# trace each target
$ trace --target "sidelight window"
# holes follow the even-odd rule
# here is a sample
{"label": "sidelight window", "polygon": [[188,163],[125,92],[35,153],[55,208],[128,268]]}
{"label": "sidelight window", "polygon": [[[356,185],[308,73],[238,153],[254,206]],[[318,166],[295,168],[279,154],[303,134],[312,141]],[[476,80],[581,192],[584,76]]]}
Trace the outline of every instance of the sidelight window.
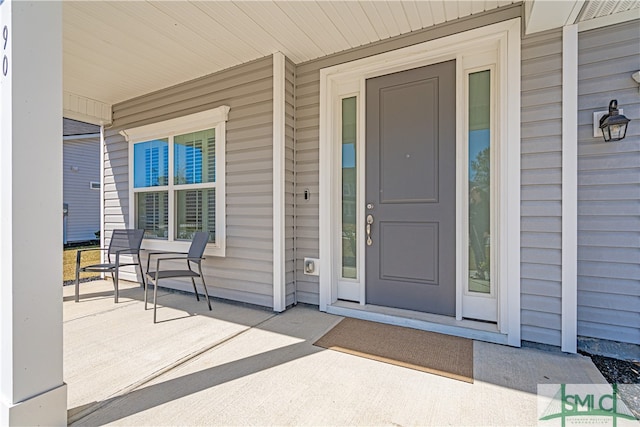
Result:
{"label": "sidelight window", "polygon": [[491,157],[491,139],[491,70],[484,70],[468,74],[468,131],[468,157],[469,161],[468,170],[468,239],[469,243],[468,284],[470,292],[491,293]]}

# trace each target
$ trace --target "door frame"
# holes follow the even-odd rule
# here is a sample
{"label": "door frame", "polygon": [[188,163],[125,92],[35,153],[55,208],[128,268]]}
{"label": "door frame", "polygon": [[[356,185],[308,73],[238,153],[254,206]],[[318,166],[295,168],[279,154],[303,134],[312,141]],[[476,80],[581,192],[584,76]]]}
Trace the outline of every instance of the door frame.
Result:
{"label": "door frame", "polygon": [[[320,96],[319,231],[320,267],[319,302],[321,311],[326,311],[338,298],[339,265],[341,237],[336,231],[340,225],[339,211],[340,181],[336,173],[340,168],[340,100],[352,96],[357,96],[357,150],[358,185],[356,230],[360,233],[364,230],[365,110],[366,79],[418,67],[456,59],[456,130],[457,164],[464,164],[465,156],[461,156],[461,148],[466,146],[465,119],[465,58],[478,57],[478,52],[486,51],[497,56],[496,67],[496,88],[498,100],[496,111],[498,151],[496,165],[500,174],[494,188],[500,196],[497,206],[496,221],[498,235],[496,272],[497,286],[498,333],[505,335],[507,344],[516,346],[520,344],[520,18],[506,21],[326,68],[320,70]],[[456,319],[462,320],[463,286],[463,272],[466,268],[468,248],[462,245],[466,221],[466,197],[462,198],[466,185],[461,174],[457,172],[456,185],[457,200],[465,202],[456,204]],[[364,240],[360,234],[358,238],[358,279],[347,284],[349,299],[365,304]]]}

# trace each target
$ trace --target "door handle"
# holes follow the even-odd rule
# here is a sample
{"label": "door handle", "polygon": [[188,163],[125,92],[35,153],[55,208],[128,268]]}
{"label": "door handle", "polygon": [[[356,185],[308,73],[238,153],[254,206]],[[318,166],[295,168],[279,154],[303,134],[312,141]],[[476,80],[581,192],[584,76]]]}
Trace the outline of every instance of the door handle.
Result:
{"label": "door handle", "polygon": [[374,220],[373,216],[370,213],[366,218],[366,231],[367,237],[366,244],[370,247],[373,243],[371,237],[371,225],[373,224]]}

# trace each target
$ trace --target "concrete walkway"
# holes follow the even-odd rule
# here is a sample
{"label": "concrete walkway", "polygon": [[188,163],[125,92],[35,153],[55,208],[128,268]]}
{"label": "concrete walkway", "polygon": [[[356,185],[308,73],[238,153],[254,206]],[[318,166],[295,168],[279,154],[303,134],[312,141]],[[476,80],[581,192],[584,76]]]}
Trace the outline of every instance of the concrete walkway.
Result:
{"label": "concrete walkway", "polygon": [[195,296],[163,292],[159,293],[158,324],[153,324],[151,310],[143,311],[142,291],[137,284],[123,282],[119,304],[114,304],[111,281],[97,281],[81,285],[81,302],[73,303],[73,286],[64,288],[65,381],[68,385],[69,422],[75,425],[460,425],[537,425],[537,390],[538,383],[607,383],[588,357],[523,348],[519,349],[475,341],[474,346],[474,380],[471,384],[316,347],[311,344],[342,318],[317,311],[317,307],[301,305],[280,314],[258,308],[213,300],[213,312],[208,312],[205,301],[196,302]]}

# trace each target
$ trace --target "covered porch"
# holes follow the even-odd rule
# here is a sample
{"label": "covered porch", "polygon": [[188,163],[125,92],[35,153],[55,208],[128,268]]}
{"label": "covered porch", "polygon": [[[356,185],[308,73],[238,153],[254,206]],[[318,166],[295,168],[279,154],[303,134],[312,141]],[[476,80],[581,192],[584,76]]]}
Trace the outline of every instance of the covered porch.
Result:
{"label": "covered porch", "polygon": [[[322,291],[331,287],[324,218],[319,211],[329,192],[318,179],[322,164],[319,70],[512,19],[521,20],[524,35],[552,30],[563,49],[577,54],[577,31],[637,19],[638,2],[451,1],[415,2],[23,2],[0,0],[1,62],[0,173],[0,425],[64,424],[67,418],[84,423],[214,423],[223,424],[328,422],[338,424],[384,422],[413,423],[534,423],[535,384],[549,379],[556,383],[603,381],[586,359],[516,349],[476,342],[476,384],[470,385],[411,372],[314,348],[310,343],[340,318],[301,305],[278,315],[297,301],[323,308]],[[131,301],[114,307],[110,298],[98,295],[84,304],[61,303],[60,270],[62,225],[60,219],[62,173],[61,116],[102,125],[101,234],[104,243],[112,229],[142,227],[136,214],[133,153],[132,131],[216,109],[221,130],[230,107],[227,151],[222,150],[220,188],[229,192],[219,203],[217,226],[226,233],[227,246],[210,256],[212,295],[267,307],[262,310],[220,303],[212,315],[190,305],[177,310],[177,319],[153,327],[140,305],[138,289],[131,288]],[[532,325],[526,338],[576,352],[576,283],[575,176],[558,172],[552,190],[562,187],[563,212],[553,210],[553,250],[544,252],[540,270],[533,270],[534,281],[548,263],[553,273],[520,310],[520,257],[511,262],[513,280],[513,345],[520,345],[521,313]],[[566,79],[561,99],[575,97],[576,73],[565,72]],[[574,104],[565,101],[563,126],[577,125]],[[461,396],[475,409],[463,414],[445,409],[458,407]],[[575,149],[576,135],[567,131],[561,150]],[[314,274],[305,274],[305,257],[320,263]],[[525,402],[528,409],[510,411],[504,401]],[[217,398],[234,410],[222,416],[214,404]],[[509,381],[525,381],[516,387],[505,381],[505,366],[509,366]],[[162,236],[182,241],[170,227]],[[385,406],[396,387],[397,403]],[[187,301],[171,293],[165,301]],[[186,399],[196,399],[198,405],[180,405]],[[574,60],[559,69],[577,68]],[[517,250],[518,227],[512,238]],[[519,225],[518,212],[509,217]],[[362,393],[374,394],[363,403]],[[576,171],[571,163],[562,171]],[[519,57],[510,57],[518,69]],[[407,401],[416,406],[406,412]],[[42,256],[34,259],[34,247]]]}
{"label": "covered porch", "polygon": [[473,384],[316,347],[312,344],[343,318],[318,311],[314,306],[299,305],[279,315],[258,307],[214,300],[212,313],[191,295],[164,292],[159,299],[159,324],[153,324],[151,311],[144,311],[141,289],[137,283],[125,282],[118,305],[114,305],[110,280],[84,284],[82,303],[73,303],[73,287],[64,287],[64,318],[65,376],[68,386],[68,419],[71,425],[456,425],[536,425],[538,417],[537,384],[594,384],[607,383],[588,357],[528,348],[516,348],[474,340],[474,380]]}

